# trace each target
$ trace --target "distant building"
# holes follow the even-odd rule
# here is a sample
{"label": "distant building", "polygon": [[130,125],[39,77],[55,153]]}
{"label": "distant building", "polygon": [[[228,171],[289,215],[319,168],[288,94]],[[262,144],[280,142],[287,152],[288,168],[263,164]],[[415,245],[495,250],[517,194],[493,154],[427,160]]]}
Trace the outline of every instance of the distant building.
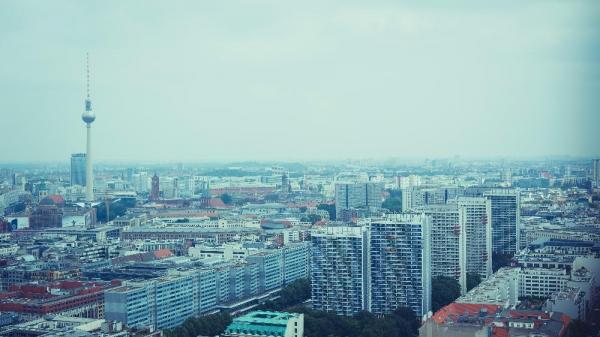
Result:
{"label": "distant building", "polygon": [[454,187],[440,188],[422,188],[410,187],[401,190],[402,196],[402,211],[406,212],[412,210],[412,209],[429,205],[441,205],[454,202],[456,198],[466,193],[465,191]]}
{"label": "distant building", "polygon": [[77,153],[71,155],[71,185],[75,185],[86,186],[86,153]]}
{"label": "distant building", "polygon": [[382,204],[383,193],[384,187],[383,183],[373,182],[365,182],[361,183],[339,183],[335,185],[335,197],[336,211],[337,215],[341,215],[344,210],[348,210],[360,208],[380,208]]}
{"label": "distant building", "polygon": [[594,181],[596,187],[600,187],[600,159],[593,159],[592,162],[592,171],[593,183]]}
{"label": "distant building", "polygon": [[270,337],[274,336],[287,337],[304,337],[304,315],[299,313],[276,312],[268,311],[254,311],[243,316],[235,318],[231,324],[226,329],[224,336],[233,337]]}
{"label": "distant building", "polygon": [[62,227],[63,211],[64,202],[63,198],[57,195],[51,195],[41,200],[37,208],[30,214],[29,227],[32,229],[37,229],[57,227]]}
{"label": "distant building", "polygon": [[160,183],[159,178],[155,173],[151,180],[151,185],[150,200],[152,201],[156,201],[160,199]]}
{"label": "distant building", "polygon": [[104,318],[104,289],[114,286],[107,282],[84,282],[68,280],[48,283],[34,283],[14,285],[10,287],[8,292],[0,299],[0,311],[17,313],[31,317],[41,317],[48,314],[58,314],[68,316],[91,318]]}
{"label": "distant building", "polygon": [[518,190],[512,189],[497,189],[491,191],[485,192],[484,195],[491,203],[491,218],[490,218],[492,230],[492,252],[496,253],[512,255],[519,251],[520,232],[519,228],[520,224],[520,194]]}

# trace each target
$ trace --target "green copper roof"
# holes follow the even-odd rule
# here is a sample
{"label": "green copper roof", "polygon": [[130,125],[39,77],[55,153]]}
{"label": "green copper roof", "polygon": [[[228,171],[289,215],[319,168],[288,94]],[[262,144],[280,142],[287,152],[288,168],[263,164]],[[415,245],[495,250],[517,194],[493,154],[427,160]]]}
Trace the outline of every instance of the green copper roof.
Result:
{"label": "green copper roof", "polygon": [[240,317],[235,318],[225,331],[228,333],[238,333],[258,335],[277,336],[284,336],[289,319],[298,317],[300,314],[282,312],[260,311],[255,311]]}

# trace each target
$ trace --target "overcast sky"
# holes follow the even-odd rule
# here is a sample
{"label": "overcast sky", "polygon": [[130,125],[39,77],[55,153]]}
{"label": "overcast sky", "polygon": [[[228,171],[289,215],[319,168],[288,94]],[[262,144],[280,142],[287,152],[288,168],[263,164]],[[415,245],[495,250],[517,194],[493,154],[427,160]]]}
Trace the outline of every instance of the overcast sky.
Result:
{"label": "overcast sky", "polygon": [[600,155],[600,1],[533,1],[463,2],[458,6],[370,1],[0,1],[0,6],[0,161],[68,161],[71,153],[85,151],[85,127],[80,117],[85,97],[85,53],[89,50],[92,67],[92,101],[97,118],[92,127],[96,161],[136,161],[283,160],[402,157]]}

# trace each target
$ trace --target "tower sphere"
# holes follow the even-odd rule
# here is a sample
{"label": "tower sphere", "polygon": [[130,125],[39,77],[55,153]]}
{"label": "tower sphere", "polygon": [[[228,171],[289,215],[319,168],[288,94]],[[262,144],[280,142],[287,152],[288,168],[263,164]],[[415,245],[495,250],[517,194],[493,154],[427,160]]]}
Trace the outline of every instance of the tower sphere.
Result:
{"label": "tower sphere", "polygon": [[94,112],[90,110],[88,111],[84,111],[82,114],[82,119],[86,124],[90,124],[94,121],[96,117]]}

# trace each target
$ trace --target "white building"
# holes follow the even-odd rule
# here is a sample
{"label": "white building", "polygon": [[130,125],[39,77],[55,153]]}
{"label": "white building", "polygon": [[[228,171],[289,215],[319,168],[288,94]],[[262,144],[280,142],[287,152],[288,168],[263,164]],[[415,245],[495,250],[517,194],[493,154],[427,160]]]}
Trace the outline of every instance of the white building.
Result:
{"label": "white building", "polygon": [[465,244],[460,247],[465,247],[466,263],[466,267],[467,273],[475,273],[480,275],[483,280],[492,274],[492,231],[490,219],[491,213],[491,204],[489,200],[485,198],[473,197],[459,197],[457,202],[459,210],[459,214],[460,230],[463,231]]}
{"label": "white building", "polygon": [[521,296],[526,296],[547,297],[556,292],[562,291],[570,277],[565,269],[528,268],[522,268],[520,275],[520,292]]}
{"label": "white building", "polygon": [[506,308],[510,308],[519,303],[520,285],[520,268],[513,268],[505,267],[500,269],[487,279],[482,282],[476,287],[472,289],[466,294],[458,298],[456,302],[460,303],[483,304],[488,304],[499,305]]}

